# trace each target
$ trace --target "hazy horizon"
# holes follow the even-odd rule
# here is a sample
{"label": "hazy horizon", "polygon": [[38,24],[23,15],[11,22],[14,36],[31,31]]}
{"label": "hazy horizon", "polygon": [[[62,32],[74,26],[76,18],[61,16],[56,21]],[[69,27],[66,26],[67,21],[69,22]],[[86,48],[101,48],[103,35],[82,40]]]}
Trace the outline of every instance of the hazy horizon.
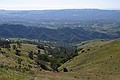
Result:
{"label": "hazy horizon", "polygon": [[41,10],[39,11],[44,10],[84,10],[82,9],[86,10],[89,9],[93,10],[91,9],[96,10],[120,10],[120,9],[104,9],[92,8],[77,8],[79,9],[75,8],[66,8],[62,9],[0,9],[0,10],[11,11],[35,11],[39,10],[37,11]]}
{"label": "hazy horizon", "polygon": [[71,1],[73,0],[69,1],[71,0],[43,0],[45,1],[41,0],[19,0],[21,1],[15,0],[0,0],[0,9],[7,10],[52,10],[67,9],[99,9],[114,10],[120,10],[120,4],[119,6],[120,0],[103,0],[105,1],[99,0],[94,0],[92,1],[88,0],[80,1],[82,0],[77,0]]}

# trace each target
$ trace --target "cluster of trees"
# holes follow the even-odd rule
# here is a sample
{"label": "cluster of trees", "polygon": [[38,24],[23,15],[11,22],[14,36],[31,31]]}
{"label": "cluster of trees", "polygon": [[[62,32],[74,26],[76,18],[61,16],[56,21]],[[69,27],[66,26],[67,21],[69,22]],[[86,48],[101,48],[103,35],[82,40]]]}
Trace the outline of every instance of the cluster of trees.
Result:
{"label": "cluster of trees", "polygon": [[1,40],[0,41],[0,47],[5,48],[10,48],[10,43],[12,42]]}
{"label": "cluster of trees", "polygon": [[4,50],[3,52],[2,49],[3,48],[7,48],[9,51],[11,47],[11,45],[10,47],[11,42],[2,40],[0,38],[0,53],[5,54]]}
{"label": "cluster of trees", "polygon": [[53,47],[49,46],[47,47],[40,45],[36,47],[39,47],[37,48],[43,49],[45,49],[43,50],[47,53],[45,54],[38,54],[37,58],[38,60],[42,60],[48,62],[50,62],[51,66],[52,69],[56,71],[58,71],[58,67],[62,66],[60,65],[62,64],[69,60],[78,55],[78,51],[76,46],[66,47]]}

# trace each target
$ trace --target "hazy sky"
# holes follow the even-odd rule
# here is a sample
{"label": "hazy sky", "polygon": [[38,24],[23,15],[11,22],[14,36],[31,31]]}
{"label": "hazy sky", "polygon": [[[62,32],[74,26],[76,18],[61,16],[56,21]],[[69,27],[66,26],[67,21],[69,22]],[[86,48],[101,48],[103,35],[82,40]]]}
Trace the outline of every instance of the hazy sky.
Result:
{"label": "hazy sky", "polygon": [[120,0],[0,0],[0,9],[13,10],[34,10],[49,9],[76,9],[91,8],[106,9],[120,9]]}

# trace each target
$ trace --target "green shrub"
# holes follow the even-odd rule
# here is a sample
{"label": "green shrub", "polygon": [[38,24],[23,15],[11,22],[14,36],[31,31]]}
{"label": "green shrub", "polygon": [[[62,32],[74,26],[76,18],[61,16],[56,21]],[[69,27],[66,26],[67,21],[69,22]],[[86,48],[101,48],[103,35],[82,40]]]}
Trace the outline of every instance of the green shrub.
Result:
{"label": "green shrub", "polygon": [[21,51],[20,50],[16,50],[16,53],[15,54],[19,56],[21,56]]}
{"label": "green shrub", "polygon": [[33,52],[32,50],[31,53],[30,51],[28,55],[30,59],[34,59]]}
{"label": "green shrub", "polygon": [[39,54],[37,57],[38,60],[41,60],[49,62],[50,60],[49,56],[45,54]]}

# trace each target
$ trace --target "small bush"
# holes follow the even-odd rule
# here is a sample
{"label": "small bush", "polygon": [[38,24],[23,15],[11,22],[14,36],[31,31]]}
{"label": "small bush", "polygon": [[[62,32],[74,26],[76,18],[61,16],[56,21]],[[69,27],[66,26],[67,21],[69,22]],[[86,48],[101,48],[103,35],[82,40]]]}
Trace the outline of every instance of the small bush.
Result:
{"label": "small bush", "polygon": [[15,54],[19,56],[21,56],[21,53],[20,55],[21,51],[20,50],[16,50],[16,53]]}
{"label": "small bush", "polygon": [[65,72],[68,72],[68,69],[67,68],[63,68],[64,73]]}
{"label": "small bush", "polygon": [[50,60],[49,56],[45,54],[39,54],[37,57],[38,60],[41,60],[49,62]]}
{"label": "small bush", "polygon": [[40,49],[44,49],[43,50],[45,49],[43,45],[37,45],[36,47]]}
{"label": "small bush", "polygon": [[33,52],[32,50],[31,53],[30,51],[28,55],[30,59],[34,59]]}

